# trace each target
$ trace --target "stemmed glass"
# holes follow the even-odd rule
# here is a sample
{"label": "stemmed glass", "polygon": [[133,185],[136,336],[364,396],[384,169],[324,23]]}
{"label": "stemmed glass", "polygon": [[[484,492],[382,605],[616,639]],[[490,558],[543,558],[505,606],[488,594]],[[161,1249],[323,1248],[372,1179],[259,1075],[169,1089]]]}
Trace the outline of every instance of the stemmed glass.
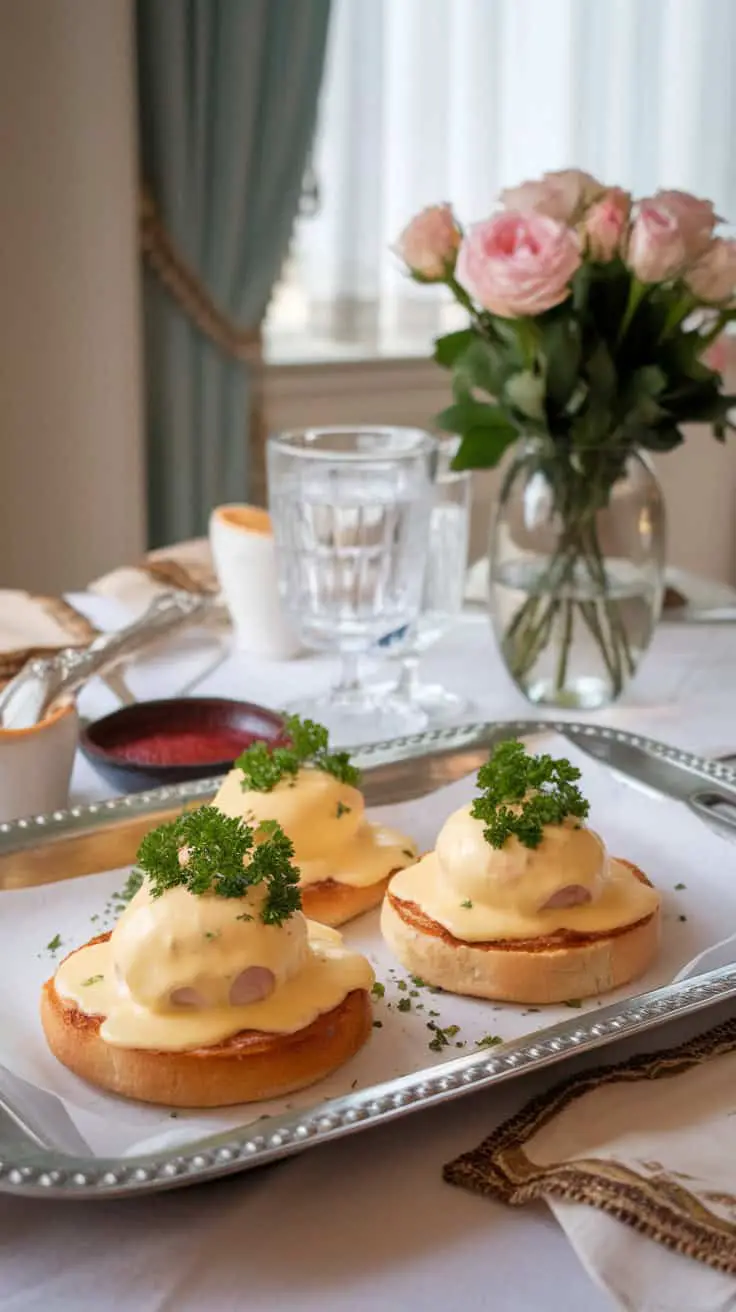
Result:
{"label": "stemmed glass", "polygon": [[420,609],[437,455],[437,440],[419,429],[380,427],[306,429],[270,437],[267,450],[269,505],[273,524],[281,602],[305,647],[339,651],[342,667],[338,682],[328,695],[300,701],[293,708],[326,725],[335,744],[352,745],[417,731],[426,725],[426,713],[398,698],[376,696],[359,678],[359,658],[390,635],[412,626]]}
{"label": "stemmed glass", "polygon": [[408,706],[426,711],[430,721],[437,723],[457,718],[468,706],[468,700],[438,683],[424,683],[420,677],[421,656],[446,632],[462,609],[466,577],[470,530],[471,484],[469,472],[452,470],[452,463],[459,444],[458,439],[446,439],[439,444],[436,478],[420,611],[416,621],[403,634],[390,635],[379,645],[400,662],[398,681],[391,684],[384,681],[376,685],[376,691],[388,692]]}

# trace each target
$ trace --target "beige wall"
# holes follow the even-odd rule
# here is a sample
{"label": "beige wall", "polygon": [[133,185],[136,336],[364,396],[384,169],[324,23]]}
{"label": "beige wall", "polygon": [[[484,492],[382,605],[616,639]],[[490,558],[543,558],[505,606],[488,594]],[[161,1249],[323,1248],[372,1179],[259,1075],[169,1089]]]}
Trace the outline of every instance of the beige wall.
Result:
{"label": "beige wall", "polygon": [[130,0],[0,0],[0,453],[0,585],[50,591],[80,584],[100,571],[139,554],[143,541],[143,520],[134,117],[132,11]]}
{"label": "beige wall", "polygon": [[[430,362],[418,360],[413,362],[385,361],[327,366],[275,367],[267,372],[266,413],[270,430],[335,423],[398,423],[425,426],[429,417],[448,404],[446,375]],[[668,511],[668,563],[725,582],[736,583],[736,436],[723,447],[714,440],[706,428],[693,428],[682,448],[656,460],[657,467],[666,495]],[[474,475],[475,489],[470,558],[478,558],[485,550],[491,500],[498,485],[497,472]],[[736,391],[736,367],[728,384]]]}

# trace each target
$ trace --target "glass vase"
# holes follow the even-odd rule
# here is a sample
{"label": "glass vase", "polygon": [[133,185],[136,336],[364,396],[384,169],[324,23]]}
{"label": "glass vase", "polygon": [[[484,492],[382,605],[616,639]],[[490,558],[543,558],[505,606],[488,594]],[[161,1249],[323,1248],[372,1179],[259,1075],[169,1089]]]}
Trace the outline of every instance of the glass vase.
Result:
{"label": "glass vase", "polygon": [[661,611],[664,577],[665,521],[662,491],[648,458],[638,450],[622,455],[613,444],[602,451],[577,452],[557,447],[549,438],[520,442],[510,453],[492,526],[490,549],[490,609],[495,632],[507,671],[530,702],[560,708],[593,709],[614,703],[632,679],[649,645]]}

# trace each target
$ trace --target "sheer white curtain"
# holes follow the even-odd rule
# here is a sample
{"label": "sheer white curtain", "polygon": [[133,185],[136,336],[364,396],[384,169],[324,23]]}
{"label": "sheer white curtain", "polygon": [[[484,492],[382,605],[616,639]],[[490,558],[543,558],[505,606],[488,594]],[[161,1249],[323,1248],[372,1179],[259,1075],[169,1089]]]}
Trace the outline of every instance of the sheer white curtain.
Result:
{"label": "sheer white curtain", "polygon": [[417,287],[403,276],[389,248],[407,219],[425,204],[451,199],[463,223],[488,215],[501,188],[549,170],[575,165],[643,196],[661,186],[684,188],[713,198],[721,214],[736,218],[736,0],[335,0],[314,165],[320,193],[316,213],[299,221],[285,288],[273,307],[271,330],[359,345],[363,353],[390,352],[423,342],[453,321],[444,293]]}

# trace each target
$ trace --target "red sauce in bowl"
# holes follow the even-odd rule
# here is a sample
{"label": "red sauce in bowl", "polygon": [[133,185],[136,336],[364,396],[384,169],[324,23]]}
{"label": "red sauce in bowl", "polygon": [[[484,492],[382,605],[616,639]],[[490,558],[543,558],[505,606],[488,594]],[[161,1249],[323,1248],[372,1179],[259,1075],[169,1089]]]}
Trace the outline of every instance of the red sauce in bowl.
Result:
{"label": "red sauce in bowl", "polygon": [[142,732],[136,739],[110,744],[107,748],[108,753],[120,760],[135,764],[160,766],[205,764],[234,761],[258,736],[244,731],[214,725],[197,729],[171,727],[162,732]]}

